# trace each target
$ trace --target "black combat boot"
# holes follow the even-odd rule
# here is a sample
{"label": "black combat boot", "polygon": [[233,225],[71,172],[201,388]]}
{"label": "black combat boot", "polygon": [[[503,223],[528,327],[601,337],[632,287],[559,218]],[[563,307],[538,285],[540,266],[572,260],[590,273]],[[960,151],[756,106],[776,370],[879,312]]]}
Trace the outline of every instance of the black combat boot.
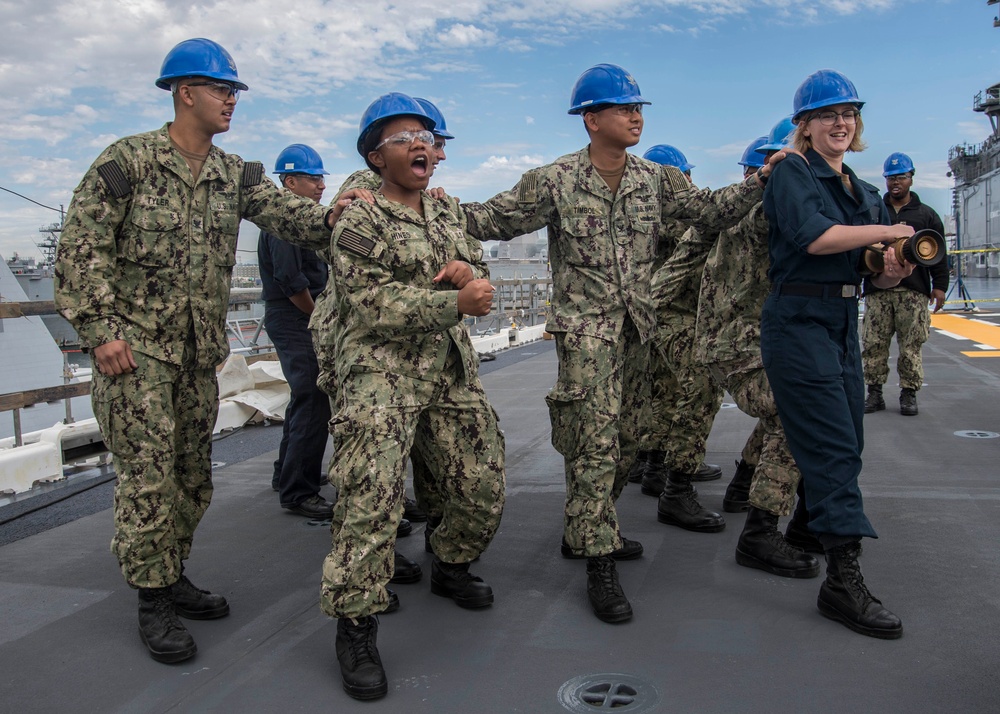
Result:
{"label": "black combat boot", "polygon": [[802,491],[801,481],[800,483],[797,503],[791,519],[786,527],[785,540],[791,545],[807,553],[824,553],[823,545],[815,535],[808,528],[809,517]]}
{"label": "black combat boot", "polygon": [[139,588],[138,593],[139,606],[138,610],[139,630],[141,638],[154,660],[165,663],[176,663],[191,658],[197,651],[197,647],[193,639],[179,619],[175,610],[172,587],[162,588]]}
{"label": "black combat boot", "polygon": [[742,459],[736,463],[737,467],[735,474],[727,489],[723,499],[723,511],[731,513],[736,513],[745,511],[749,509],[749,492],[754,472],[756,467]]}
{"label": "black combat boot", "polygon": [[418,506],[416,501],[407,497],[404,497],[403,502],[403,518],[404,518],[412,523],[423,522],[427,522],[427,514]]}
{"label": "black combat boot", "polygon": [[[642,544],[637,541],[628,539],[621,535],[622,546],[608,555],[616,560],[632,560],[641,557],[644,551]],[[589,556],[574,554],[572,550],[564,538],[562,539],[561,550],[562,557],[569,559],[582,559]]]}
{"label": "black combat boot", "polygon": [[691,474],[682,474],[671,470],[668,481],[658,502],[657,517],[659,522],[698,532],[719,532],[725,528],[725,521],[720,514],[704,509],[697,499],[697,492],[691,484]]}
{"label": "black combat boot", "polygon": [[703,462],[692,476],[692,481],[698,482],[718,480],[722,478],[722,470],[720,466]]}
{"label": "black combat boot", "polygon": [[405,518],[401,518],[399,524],[397,528],[396,534],[397,538],[400,538],[408,536],[412,533],[412,525],[410,521]]}
{"label": "black combat boot", "polygon": [[754,507],[750,507],[744,528],[738,540],[736,551],[736,562],[742,566],[763,570],[779,576],[793,578],[812,578],[819,574],[820,567],[817,559],[788,544],[778,530],[778,516]]}
{"label": "black combat boot", "polygon": [[820,590],[817,603],[819,610],[824,616],[840,622],[852,630],[865,635],[882,639],[895,639],[902,636],[902,624],[899,618],[883,606],[881,602],[870,593],[864,581],[857,558],[859,550],[859,542],[855,541],[831,549],[826,555],[827,565],[827,576]]}
{"label": "black combat boot", "polygon": [[628,481],[632,483],[640,483],[642,480],[649,454],[649,452],[639,450],[629,470],[628,477]]}
{"label": "black combat boot", "polygon": [[171,587],[176,613],[182,617],[199,620],[220,618],[229,614],[230,610],[227,600],[222,596],[200,589],[193,585],[187,577],[182,574],[180,579],[175,583]]}
{"label": "black combat boot", "polygon": [[392,590],[387,588],[388,598],[388,602],[386,607],[381,613],[386,614],[398,611],[400,607],[400,601],[398,595]]}
{"label": "black combat boot", "polygon": [[882,386],[877,384],[868,384],[868,394],[865,401],[864,412],[869,413],[884,410],[886,406],[883,396]]}
{"label": "black combat boot", "polygon": [[344,690],[352,697],[361,700],[370,700],[384,697],[387,692],[387,681],[377,647],[378,620],[376,616],[357,617],[357,624],[353,624],[350,618],[342,618],[338,621],[336,641],[336,651],[342,674]]}
{"label": "black combat boot", "polygon": [[663,491],[670,471],[664,464],[665,457],[665,453],[661,451],[650,451],[641,480],[641,492],[645,495],[659,497]]}
{"label": "black combat boot", "polygon": [[588,596],[595,614],[600,620],[610,623],[620,623],[632,618],[632,610],[629,602],[624,594],[620,585],[614,559],[608,555],[587,558],[587,584]]}
{"label": "black combat boot", "polygon": [[389,582],[396,584],[406,584],[418,582],[422,576],[422,571],[419,564],[405,557],[397,551],[394,551],[394,572],[392,577]]}
{"label": "black combat boot", "polygon": [[918,414],[918,410],[915,389],[903,388],[900,393],[899,402],[901,415],[914,416]]}
{"label": "black combat boot", "polygon": [[469,563],[448,564],[436,557],[432,561],[431,588],[432,593],[445,597],[451,598],[461,607],[471,609],[486,607],[492,604],[494,599],[492,589],[479,577],[472,575],[469,571]]}

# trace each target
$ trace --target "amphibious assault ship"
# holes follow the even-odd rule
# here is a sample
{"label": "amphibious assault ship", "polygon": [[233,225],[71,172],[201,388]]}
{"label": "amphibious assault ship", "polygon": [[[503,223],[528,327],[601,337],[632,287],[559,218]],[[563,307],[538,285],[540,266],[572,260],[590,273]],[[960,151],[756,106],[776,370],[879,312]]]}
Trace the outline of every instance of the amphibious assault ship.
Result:
{"label": "amphibious assault ship", "polygon": [[[950,148],[948,157],[949,175],[954,178],[953,201],[953,212],[955,219],[958,276],[975,277],[1000,277],[1000,82],[974,94],[972,110],[988,117],[992,131],[990,135],[979,144],[959,144]],[[1000,0],[988,0],[987,5],[1000,5]],[[994,27],[1000,27],[1000,16],[994,20]]]}

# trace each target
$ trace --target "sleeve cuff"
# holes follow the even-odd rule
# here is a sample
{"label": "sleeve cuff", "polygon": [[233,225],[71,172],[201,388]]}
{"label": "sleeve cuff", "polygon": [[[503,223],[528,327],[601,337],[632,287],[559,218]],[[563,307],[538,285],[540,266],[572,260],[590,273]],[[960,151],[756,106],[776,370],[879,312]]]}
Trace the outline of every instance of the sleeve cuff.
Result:
{"label": "sleeve cuff", "polygon": [[92,321],[82,326],[78,331],[83,346],[92,349],[101,345],[118,340],[125,340],[126,336],[123,327],[116,318],[111,317]]}
{"label": "sleeve cuff", "polygon": [[803,223],[799,228],[794,237],[794,241],[804,252],[810,244],[832,227],[838,224],[827,217],[817,213],[812,216]]}
{"label": "sleeve cuff", "polygon": [[307,278],[300,273],[288,282],[279,283],[279,286],[285,296],[289,298],[309,288],[309,282]]}

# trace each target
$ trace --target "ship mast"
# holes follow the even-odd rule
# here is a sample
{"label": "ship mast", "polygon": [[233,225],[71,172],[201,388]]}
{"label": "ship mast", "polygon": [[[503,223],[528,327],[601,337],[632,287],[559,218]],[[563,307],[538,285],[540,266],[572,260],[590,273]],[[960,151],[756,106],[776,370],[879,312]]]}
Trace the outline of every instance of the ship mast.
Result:
{"label": "ship mast", "polygon": [[35,243],[36,247],[40,250],[43,255],[43,260],[42,267],[52,267],[55,263],[57,244],[58,246],[58,235],[61,231],[63,227],[64,213],[64,206],[60,204],[59,212],[61,221],[38,228],[39,232],[47,234],[47,237]]}

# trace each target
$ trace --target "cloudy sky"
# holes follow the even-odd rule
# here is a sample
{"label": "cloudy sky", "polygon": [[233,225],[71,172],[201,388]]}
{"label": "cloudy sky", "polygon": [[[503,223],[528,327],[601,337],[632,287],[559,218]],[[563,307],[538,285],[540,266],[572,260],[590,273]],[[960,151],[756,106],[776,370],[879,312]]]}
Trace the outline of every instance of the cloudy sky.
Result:
{"label": "cloudy sky", "polygon": [[[354,149],[361,112],[378,95],[393,90],[430,98],[443,110],[455,139],[432,182],[464,200],[481,200],[513,185],[524,170],[583,147],[587,140],[579,119],[566,114],[571,89],[582,70],[601,62],[619,63],[633,74],[650,106],[639,153],[656,143],[674,143],[693,162],[696,183],[717,188],[740,178],[737,162],[745,145],[790,111],[795,87],[816,68],[838,68],[854,81],[863,100],[869,149],[848,161],[864,177],[882,186],[881,163],[893,151],[909,152],[917,166],[915,190],[942,214],[951,212],[946,160],[951,145],[981,142],[991,131],[985,116],[971,112],[973,95],[1000,80],[994,10],[983,0],[480,0],[297,0],[287,5],[271,0],[72,0],[7,0],[0,3],[0,22],[6,29],[0,55],[0,186],[52,207],[69,204],[73,188],[99,152],[117,137],[157,128],[172,117],[169,95],[153,85],[165,53],[182,39],[200,36],[216,39],[231,52],[250,91],[242,94],[230,132],[217,137],[218,146],[272,167],[277,154],[288,143],[305,142],[319,150],[331,174],[326,201],[344,177],[363,164]],[[59,218],[58,214],[0,190],[0,255],[35,255],[39,227]],[[242,237],[240,261],[254,260],[255,228]]]}

